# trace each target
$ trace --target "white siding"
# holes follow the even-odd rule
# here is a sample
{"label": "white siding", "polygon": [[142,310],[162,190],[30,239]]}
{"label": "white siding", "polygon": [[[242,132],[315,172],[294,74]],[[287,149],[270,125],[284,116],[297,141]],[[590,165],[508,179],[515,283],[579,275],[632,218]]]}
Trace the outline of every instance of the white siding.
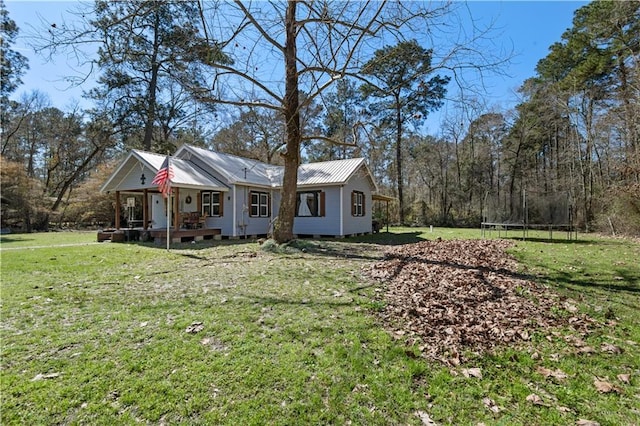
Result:
{"label": "white siding", "polygon": [[340,235],[340,186],[332,186],[334,187],[316,188],[306,188],[300,191],[306,191],[321,190],[325,192],[325,217],[295,217],[293,229],[293,234],[304,235],[328,235],[335,236]]}
{"label": "white siding", "polygon": [[[343,210],[344,226],[343,231],[344,235],[348,235],[362,233],[370,233],[372,230],[372,207],[371,186],[367,177],[361,171],[352,177],[344,187],[343,194]],[[353,191],[359,191],[364,193],[365,201],[365,216],[353,216],[352,211],[351,196]]]}

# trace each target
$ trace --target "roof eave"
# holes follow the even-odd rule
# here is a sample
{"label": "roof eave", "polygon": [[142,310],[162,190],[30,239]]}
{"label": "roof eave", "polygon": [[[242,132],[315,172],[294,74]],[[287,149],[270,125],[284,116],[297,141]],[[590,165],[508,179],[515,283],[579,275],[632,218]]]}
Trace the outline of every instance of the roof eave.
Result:
{"label": "roof eave", "polygon": [[115,171],[111,174],[109,178],[101,187],[99,191],[102,193],[107,193],[113,190],[106,190],[113,180],[120,172],[130,159],[132,157],[136,157],[138,161],[139,161],[145,166],[153,170],[156,169],[146,161],[143,156],[139,154],[138,150],[131,150],[130,152],[120,164]]}

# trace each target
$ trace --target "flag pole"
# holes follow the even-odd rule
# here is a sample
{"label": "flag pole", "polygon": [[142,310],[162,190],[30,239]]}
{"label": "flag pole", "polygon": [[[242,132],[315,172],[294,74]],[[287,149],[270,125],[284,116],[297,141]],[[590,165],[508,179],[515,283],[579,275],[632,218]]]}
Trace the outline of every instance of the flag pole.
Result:
{"label": "flag pole", "polygon": [[170,247],[170,227],[171,221],[170,223],[171,215],[171,199],[172,191],[168,194],[167,201],[167,231],[166,238],[167,236],[166,250],[169,251]]}
{"label": "flag pole", "polygon": [[[167,237],[166,250],[169,251],[170,249],[170,235],[171,215],[171,206],[172,206],[171,202],[172,198],[173,188],[171,188],[168,194],[167,199]],[[170,164],[170,156],[167,152],[167,170],[170,170],[171,165]]]}
{"label": "flag pole", "polygon": [[171,161],[169,153],[167,153],[167,157],[153,179],[152,184],[158,185],[158,188],[166,202],[166,212],[167,218],[166,227],[167,251],[169,251],[170,245],[170,236],[171,214],[171,197],[172,193],[171,180],[173,179],[174,175],[171,165]]}

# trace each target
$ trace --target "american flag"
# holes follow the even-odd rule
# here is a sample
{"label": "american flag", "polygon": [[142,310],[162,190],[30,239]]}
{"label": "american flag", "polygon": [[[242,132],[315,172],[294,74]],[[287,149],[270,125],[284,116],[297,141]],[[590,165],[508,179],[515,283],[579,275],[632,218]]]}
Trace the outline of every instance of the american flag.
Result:
{"label": "american flag", "polygon": [[165,198],[168,198],[171,192],[171,181],[174,177],[173,169],[171,165],[169,156],[167,156],[161,167],[156,174],[152,182],[152,184],[158,185],[158,188]]}

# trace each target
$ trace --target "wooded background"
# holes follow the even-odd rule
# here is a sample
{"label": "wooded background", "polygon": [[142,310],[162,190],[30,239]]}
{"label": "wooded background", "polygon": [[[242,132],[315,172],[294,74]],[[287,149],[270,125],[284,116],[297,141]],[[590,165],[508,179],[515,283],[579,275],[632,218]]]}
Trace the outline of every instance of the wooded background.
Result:
{"label": "wooded background", "polygon": [[[520,85],[521,102],[512,110],[488,110],[481,100],[461,102],[456,111],[444,118],[436,135],[424,133],[422,123],[440,107],[452,81],[449,72],[467,60],[486,71],[495,70],[504,59],[486,52],[478,58],[464,48],[475,40],[464,40],[442,52],[415,39],[403,39],[395,28],[427,22],[435,27],[454,11],[449,4],[436,9],[388,5],[378,8],[364,2],[317,2],[280,5],[280,15],[258,10],[242,3],[124,1],[96,1],[79,19],[47,28],[32,44],[42,55],[76,51],[82,42],[98,44],[97,57],[86,59],[101,71],[96,87],[85,95],[93,107],[62,111],[52,106],[45,92],[27,91],[11,100],[29,63],[20,53],[11,49],[19,30],[0,1],[2,41],[1,143],[2,227],[27,232],[65,226],[107,226],[114,218],[113,198],[98,192],[101,183],[131,148],[164,153],[186,143],[277,164],[365,157],[382,193],[398,198],[391,206],[392,223],[414,225],[477,226],[490,216],[513,221],[522,220],[522,199],[528,199],[529,222],[545,222],[550,210],[569,210],[580,230],[640,235],[640,2],[593,2],[577,10],[572,25],[538,63],[536,74]],[[275,67],[257,53],[282,56],[282,80],[265,80],[264,67]],[[361,42],[367,37],[385,40],[371,48]],[[220,21],[221,7],[227,7],[225,24]],[[442,62],[441,57],[457,57],[458,62]]]}

